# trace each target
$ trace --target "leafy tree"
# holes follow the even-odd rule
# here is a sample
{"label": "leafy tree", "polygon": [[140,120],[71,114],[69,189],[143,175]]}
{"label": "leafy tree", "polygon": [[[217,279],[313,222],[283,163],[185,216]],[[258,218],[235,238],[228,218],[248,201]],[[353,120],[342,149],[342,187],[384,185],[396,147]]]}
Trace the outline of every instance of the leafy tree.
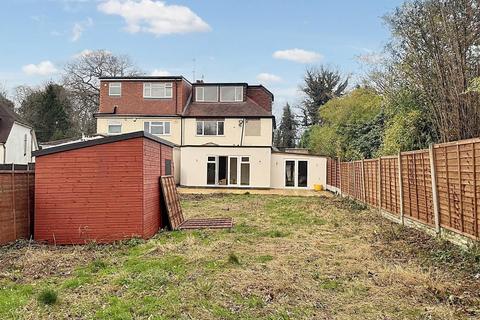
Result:
{"label": "leafy tree", "polygon": [[320,124],[319,109],[330,100],[343,94],[348,84],[348,78],[343,78],[338,70],[332,69],[321,65],[320,67],[307,69],[304,78],[304,82],[300,89],[307,96],[301,105],[302,115],[303,120],[302,121],[303,126],[308,126],[318,124]]}
{"label": "leafy tree", "polygon": [[83,53],[66,65],[64,69],[63,84],[68,91],[72,94],[72,99],[74,111],[74,121],[78,123],[82,132],[87,133],[94,133],[96,130],[96,123],[93,114],[98,111],[100,88],[100,83],[99,78],[104,77],[129,76],[133,76],[141,74],[128,56],[117,56],[105,50],[100,50]]}
{"label": "leafy tree", "polygon": [[[419,106],[426,108],[421,113],[429,116],[434,132],[438,133],[438,137],[440,141],[456,140],[473,137],[480,135],[480,95],[475,92],[468,92],[468,87],[472,80],[480,75],[480,13],[478,0],[414,0],[407,2],[385,18],[386,23],[390,28],[393,38],[388,47],[389,58],[392,62],[391,69],[404,86],[420,93],[425,104]],[[412,114],[408,122],[416,117]]]}
{"label": "leafy tree", "polygon": [[19,110],[20,114],[25,118],[25,120],[32,124],[34,128],[39,141],[48,141],[71,137],[75,134],[71,120],[72,105],[67,92],[61,85],[50,83],[42,90],[32,91],[24,100]]}
{"label": "leafy tree", "polygon": [[284,107],[281,121],[278,129],[275,136],[275,146],[282,148],[291,148],[295,147],[296,143],[297,131],[297,122],[289,104],[287,103]]}
{"label": "leafy tree", "polygon": [[324,121],[322,125],[316,125],[312,127],[310,134],[310,142],[308,146],[317,153],[324,154],[349,160],[353,159],[366,158],[372,157],[378,150],[381,145],[383,133],[384,117],[382,110],[382,98],[371,89],[361,88],[354,90],[345,96],[333,99],[326,103],[319,113]]}
{"label": "leafy tree", "polygon": [[13,111],[15,106],[13,102],[7,98],[6,94],[4,92],[0,92],[0,104],[8,107]]}

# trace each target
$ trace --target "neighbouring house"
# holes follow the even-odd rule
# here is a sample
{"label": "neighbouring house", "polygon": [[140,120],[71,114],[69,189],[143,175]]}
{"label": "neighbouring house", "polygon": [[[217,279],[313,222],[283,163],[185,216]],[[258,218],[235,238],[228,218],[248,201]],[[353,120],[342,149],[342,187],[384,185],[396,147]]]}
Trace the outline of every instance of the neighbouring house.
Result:
{"label": "neighbouring house", "polygon": [[166,221],[162,217],[162,208],[160,204],[160,176],[171,175],[173,169],[173,144],[143,131],[139,131],[53,147],[33,152],[36,157],[35,170],[35,201],[34,236],[36,241],[60,244],[81,244],[92,241],[105,243],[132,237],[150,238],[162,227],[166,226]]}
{"label": "neighbouring house", "polygon": [[32,127],[24,121],[7,105],[0,103],[0,164],[27,164],[34,161],[32,156],[32,152],[38,149],[35,133]]}
{"label": "neighbouring house", "polygon": [[100,101],[99,112],[95,114],[97,121],[97,134],[113,135],[142,130],[174,143],[176,147],[173,152],[176,182],[183,186],[200,187],[284,188],[313,188],[314,184],[326,185],[326,158],[297,152],[280,152],[272,147],[275,119],[272,114],[273,94],[262,85],[250,85],[246,83],[206,83],[199,81],[191,83],[182,76],[149,77],[106,77],[100,79]]}

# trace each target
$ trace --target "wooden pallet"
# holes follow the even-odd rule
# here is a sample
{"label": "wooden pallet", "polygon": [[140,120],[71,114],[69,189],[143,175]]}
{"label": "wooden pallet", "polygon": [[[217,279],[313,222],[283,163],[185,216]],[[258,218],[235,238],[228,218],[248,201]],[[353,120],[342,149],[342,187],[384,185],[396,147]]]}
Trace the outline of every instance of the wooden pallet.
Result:
{"label": "wooden pallet", "polygon": [[216,229],[233,228],[233,218],[198,218],[185,220],[182,210],[178,194],[173,176],[161,176],[160,181],[162,194],[165,205],[170,226],[172,230],[181,230],[204,229]]}

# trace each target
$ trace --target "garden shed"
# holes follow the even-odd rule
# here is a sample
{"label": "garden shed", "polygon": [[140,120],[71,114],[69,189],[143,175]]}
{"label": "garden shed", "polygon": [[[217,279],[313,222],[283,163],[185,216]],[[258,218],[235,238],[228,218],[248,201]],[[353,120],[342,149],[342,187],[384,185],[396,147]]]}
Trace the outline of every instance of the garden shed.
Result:
{"label": "garden shed", "polygon": [[34,153],[36,157],[34,237],[36,241],[60,244],[81,244],[92,241],[103,243],[133,237],[150,238],[164,225],[161,211],[159,177],[173,174],[173,152],[174,144],[147,133],[140,131],[40,150]]}

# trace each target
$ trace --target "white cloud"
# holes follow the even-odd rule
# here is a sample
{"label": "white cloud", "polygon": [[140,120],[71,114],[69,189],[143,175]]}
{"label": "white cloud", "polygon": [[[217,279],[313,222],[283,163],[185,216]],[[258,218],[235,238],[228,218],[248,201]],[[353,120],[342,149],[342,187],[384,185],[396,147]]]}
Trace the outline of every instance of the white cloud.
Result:
{"label": "white cloud", "polygon": [[91,18],[87,18],[85,21],[77,22],[74,25],[72,29],[72,34],[70,40],[73,42],[75,42],[80,39],[81,35],[82,35],[86,28],[90,27],[93,25],[93,21]]}
{"label": "white cloud", "polygon": [[257,75],[256,79],[261,83],[272,83],[281,82],[282,80],[282,78],[276,75],[268,73],[261,73]]}
{"label": "white cloud", "polygon": [[113,15],[118,15],[124,18],[127,25],[126,30],[131,33],[145,32],[154,34],[158,36],[179,33],[200,32],[211,31],[210,26],[198,16],[189,8],[185,6],[175,5],[167,5],[164,1],[144,0],[108,0],[98,4],[98,10],[106,14]]}
{"label": "white cloud", "polygon": [[170,76],[171,74],[171,73],[165,70],[158,69],[154,69],[151,73],[150,75],[153,76]]}
{"label": "white cloud", "polygon": [[22,67],[22,71],[26,74],[32,76],[38,75],[39,76],[45,76],[54,74],[58,72],[58,70],[55,66],[51,61],[47,60],[43,61],[38,64],[29,64]]}
{"label": "white cloud", "polygon": [[279,50],[274,52],[272,57],[279,59],[283,59],[297,62],[302,63],[310,63],[318,61],[324,57],[322,55],[316,52],[304,50],[303,49],[293,48],[295,49]]}

